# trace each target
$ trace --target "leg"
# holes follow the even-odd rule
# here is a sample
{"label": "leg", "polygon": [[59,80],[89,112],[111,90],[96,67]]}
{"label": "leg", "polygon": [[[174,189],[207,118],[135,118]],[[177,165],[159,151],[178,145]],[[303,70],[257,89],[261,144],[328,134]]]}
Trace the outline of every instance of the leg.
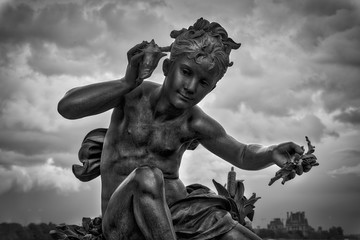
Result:
{"label": "leg", "polygon": [[239,224],[232,229],[232,230],[227,233],[226,233],[220,237],[220,240],[261,240],[261,238],[259,237],[254,233],[245,227]]}
{"label": "leg", "polygon": [[157,240],[168,239],[166,240],[176,239],[174,230],[172,224],[171,216],[165,199],[164,182],[162,173],[159,169],[150,167],[141,167],[134,170],[120,185],[113,194],[110,200],[104,215],[103,226],[103,232],[107,240],[124,239],[136,239]]}

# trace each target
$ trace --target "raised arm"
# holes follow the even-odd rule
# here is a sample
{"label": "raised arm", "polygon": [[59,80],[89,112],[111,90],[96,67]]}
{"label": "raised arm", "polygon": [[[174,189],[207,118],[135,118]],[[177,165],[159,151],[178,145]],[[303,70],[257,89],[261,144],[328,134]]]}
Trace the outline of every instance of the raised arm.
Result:
{"label": "raised arm", "polygon": [[137,45],[128,51],[128,65],[126,71],[125,77],[118,80],[103,82],[75,88],[68,91],[58,104],[58,112],[64,117],[70,119],[76,119],[101,113],[106,111],[119,105],[126,94],[130,92],[141,83],[136,81],[138,77],[139,69],[139,64],[143,56],[143,52],[139,51],[146,43],[144,42]]}
{"label": "raised arm", "polygon": [[259,170],[275,164],[281,167],[297,153],[301,155],[303,153],[303,149],[295,143],[289,142],[276,145],[266,146],[255,144],[243,144],[227,134],[223,127],[213,119],[203,113],[194,125],[199,138],[200,143],[206,148],[213,153],[237,167],[246,170]]}

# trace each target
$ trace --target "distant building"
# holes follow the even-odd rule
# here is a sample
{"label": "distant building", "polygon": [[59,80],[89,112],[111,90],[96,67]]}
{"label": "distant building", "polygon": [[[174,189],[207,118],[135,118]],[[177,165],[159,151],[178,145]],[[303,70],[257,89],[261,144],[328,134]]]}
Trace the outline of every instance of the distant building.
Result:
{"label": "distant building", "polygon": [[306,236],[310,233],[308,232],[314,231],[314,230],[310,225],[309,227],[308,222],[305,216],[305,212],[294,212],[296,213],[291,212],[287,212],[287,217],[285,225],[285,227],[288,232],[293,231],[301,231],[305,237]]}
{"label": "distant building", "polygon": [[284,231],[285,229],[284,225],[280,218],[276,218],[274,219],[268,224],[268,228],[269,230],[278,231]]}

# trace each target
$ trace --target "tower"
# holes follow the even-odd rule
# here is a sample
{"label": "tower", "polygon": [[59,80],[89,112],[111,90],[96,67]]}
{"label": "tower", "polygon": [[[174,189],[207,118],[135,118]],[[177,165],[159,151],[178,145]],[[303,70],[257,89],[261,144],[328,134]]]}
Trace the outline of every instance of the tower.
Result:
{"label": "tower", "polygon": [[231,167],[231,169],[228,173],[227,188],[228,191],[231,197],[234,197],[235,196],[236,184],[236,172],[234,171],[234,167]]}

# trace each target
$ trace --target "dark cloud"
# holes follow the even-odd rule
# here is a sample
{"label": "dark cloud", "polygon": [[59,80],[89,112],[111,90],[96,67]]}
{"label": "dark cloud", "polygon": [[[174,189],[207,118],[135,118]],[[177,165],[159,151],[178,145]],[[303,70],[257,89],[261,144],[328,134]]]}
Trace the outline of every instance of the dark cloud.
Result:
{"label": "dark cloud", "polygon": [[23,3],[17,5],[9,3],[2,10],[2,14],[0,18],[0,41],[3,42],[10,41],[14,43],[18,42],[22,43],[40,41],[51,42],[66,48],[77,46],[82,46],[86,45],[99,35],[100,25],[90,17],[92,16],[87,16],[85,10],[81,5],[74,3],[66,3],[60,4],[54,3],[46,5],[42,8],[36,9],[31,5]]}
{"label": "dark cloud", "polygon": [[162,0],[122,0],[121,2],[125,4],[131,5],[134,6],[139,3],[143,4],[147,7],[152,7],[167,6],[166,1]]}
{"label": "dark cloud", "polygon": [[354,4],[350,1],[346,0],[342,1],[332,0],[320,0],[314,1],[310,0],[296,1],[278,0],[274,0],[275,3],[288,5],[289,8],[306,16],[310,15],[321,16],[330,16],[336,14],[337,11],[342,9],[346,10],[350,10],[354,8]]}
{"label": "dark cloud", "polygon": [[53,133],[34,131],[30,131],[2,130],[0,137],[0,148],[8,151],[12,151],[24,154],[31,155],[47,153],[52,152],[57,152],[66,150],[73,149],[72,143],[68,141],[64,141],[64,139],[80,139],[81,132],[74,132],[68,131],[61,133]]}
{"label": "dark cloud", "polygon": [[8,151],[0,149],[0,167],[7,169],[11,169],[12,166],[30,166],[42,164],[46,162],[46,158],[43,157],[45,156],[37,155],[30,155],[30,156],[19,153],[17,153],[13,151]]}
{"label": "dark cloud", "polygon": [[345,166],[355,165],[359,163],[360,163],[360,158],[359,160],[360,152],[358,149],[342,149],[344,150],[340,150],[334,153],[336,161],[337,161],[342,165],[340,166],[347,165]]}
{"label": "dark cloud", "polygon": [[88,76],[102,68],[101,60],[103,59],[103,54],[99,53],[98,50],[94,50],[92,53],[90,49],[75,48],[77,49],[70,49],[72,50],[60,48],[56,45],[42,44],[37,44],[36,47],[32,48],[30,57],[28,59],[28,64],[34,71],[39,72],[47,76],[61,75],[84,76]]}
{"label": "dark cloud", "polygon": [[[92,118],[86,118],[72,123],[72,125],[66,127],[62,126],[52,131],[46,131],[39,129],[30,129],[21,127],[1,128],[0,139],[0,149],[26,155],[33,155],[57,153],[77,153],[78,150],[85,135],[92,129],[103,127],[108,127],[108,120],[110,117],[110,111],[100,116],[95,116]],[[53,117],[57,119],[63,118],[59,115]]]}
{"label": "dark cloud", "polygon": [[347,149],[339,150],[333,153],[333,157],[332,161],[333,161],[332,167],[328,170],[327,174],[333,178],[331,179],[339,180],[337,179],[342,178],[341,184],[345,185],[341,189],[344,193],[348,193],[354,191],[360,192],[359,186],[352,183],[357,181],[355,179],[360,177],[360,161],[359,156],[360,152],[358,149],[346,148]]}
{"label": "dark cloud", "polygon": [[359,125],[360,123],[360,109],[351,109],[343,111],[342,112],[336,115],[335,115],[334,119],[344,123],[348,123],[356,125]]}
{"label": "dark cloud", "polygon": [[124,31],[126,28],[126,22],[122,21],[122,19],[126,13],[126,10],[121,8],[117,3],[113,2],[111,2],[104,4],[99,11],[99,15],[101,19],[103,19],[106,24],[108,30],[120,35],[121,36],[127,36],[127,35]]}
{"label": "dark cloud", "polygon": [[337,132],[332,130],[328,130],[330,131],[327,131],[327,135],[332,137],[335,138],[339,138],[340,136],[341,135]]}
{"label": "dark cloud", "polygon": [[337,64],[352,67],[359,68],[360,64],[360,21],[356,27],[340,32],[330,36],[323,41],[320,46],[321,53],[319,54],[318,59],[319,63]]}
{"label": "dark cloud", "polygon": [[29,192],[26,193],[12,190],[2,194],[0,198],[0,212],[2,213],[0,217],[0,222],[18,222],[25,225],[31,222],[52,222],[58,224],[62,223],[75,224],[80,224],[82,217],[96,217],[100,215],[100,187],[98,181],[95,181],[91,183],[83,183],[81,184],[87,187],[80,192],[73,192],[70,194],[59,193],[54,189],[40,189]]}
{"label": "dark cloud", "polygon": [[336,113],[336,120],[344,122],[357,124],[357,110],[360,105],[360,97],[358,89],[360,88],[360,82],[359,80],[360,72],[358,68],[348,67],[345,68],[340,65],[330,65],[332,66],[322,65],[318,66],[314,65],[314,67],[318,73],[300,83],[299,82],[298,90],[310,90],[316,92],[318,92],[323,104],[325,110],[330,113],[338,111],[341,113]]}
{"label": "dark cloud", "polygon": [[[272,61],[265,62],[259,58],[254,58],[254,61],[243,53],[244,60],[248,62],[239,67],[243,75],[242,84],[227,93],[233,98],[219,99],[218,104],[222,107],[231,108],[236,111],[240,103],[245,104],[255,111],[263,112],[270,115],[281,116],[289,116],[295,111],[307,108],[318,103],[314,96],[319,95],[323,105],[327,112],[341,111],[336,120],[348,118],[356,119],[356,114],[352,109],[357,109],[360,104],[359,86],[360,46],[360,30],[359,5],[350,0],[342,1],[275,1],[259,2],[255,13],[260,19],[254,31],[261,29],[261,34],[267,34],[263,39],[254,38],[254,40],[262,43],[269,53],[273,52]],[[297,65],[277,64],[280,59],[279,55],[287,50],[287,45],[276,47],[276,40],[282,43],[283,38],[287,42],[291,40],[296,48],[290,48],[289,54],[300,56],[296,60]],[[294,86],[284,80],[277,81],[283,77],[281,73],[288,74],[288,81],[295,81]],[[262,88],[254,82],[264,74]],[[253,43],[243,42],[243,47],[248,47],[252,51]],[[270,73],[273,68],[277,69],[280,73],[274,76]],[[294,68],[299,68],[299,73],[290,74]],[[275,34],[273,41],[266,40]],[[301,45],[301,52],[296,52]],[[291,56],[286,57],[291,61]]]}
{"label": "dark cloud", "polygon": [[90,74],[97,69],[97,65],[101,65],[103,53],[103,47],[96,47],[98,43],[98,39],[102,37],[104,32],[101,22],[98,18],[95,10],[88,8],[84,5],[68,2],[60,3],[62,4],[54,3],[38,6],[36,4],[18,3],[6,3],[0,16],[0,47],[5,50],[2,54],[4,60],[3,64],[9,65],[13,64],[7,56],[16,49],[27,47],[29,52],[27,58],[29,65],[36,71],[46,75],[67,74],[76,76]]}
{"label": "dark cloud", "polygon": [[[243,73],[252,78],[246,79],[241,79],[237,82],[227,82],[225,77],[214,92],[219,95],[217,100],[213,106],[230,109],[233,111],[238,111],[239,107],[243,104],[249,107],[256,112],[261,112],[271,116],[278,116],[282,117],[291,115],[293,111],[298,111],[311,105],[312,101],[307,93],[304,94],[292,89],[287,85],[277,82],[272,82],[272,77],[266,77],[266,70],[262,75],[261,71],[252,71],[253,69],[251,65],[247,65],[245,68],[241,67]],[[257,76],[261,76],[264,75],[264,78],[257,79]],[[224,97],[223,93],[224,91],[228,97]],[[268,82],[265,78],[269,78]],[[234,87],[228,87],[232,85]]]}
{"label": "dark cloud", "polygon": [[[172,5],[169,4],[170,7],[175,7],[181,11],[183,9],[191,9],[195,12],[193,13],[188,12],[184,11],[183,14],[185,14],[189,17],[193,18],[194,23],[198,17],[202,17],[206,18],[210,21],[217,21],[221,24],[225,24],[225,22],[237,21],[242,18],[244,18],[252,14],[256,6],[256,0],[245,0],[241,1],[233,0],[224,1],[223,4],[217,5],[216,9],[213,6],[218,2],[215,0],[210,1],[205,2],[200,1],[186,1],[182,3],[183,7],[177,6],[173,3]],[[221,15],[217,14],[221,12]],[[182,27],[188,27],[187,25]],[[193,14],[197,14],[197,16]]]}
{"label": "dark cloud", "polygon": [[[350,1],[301,1],[299,10],[303,15],[304,23],[294,37],[295,42],[297,42],[305,49],[323,56],[319,59],[326,62],[348,65],[352,65],[359,66],[360,62],[360,43],[359,39],[360,33],[360,18],[358,17],[359,11],[358,5],[354,4]],[[296,1],[285,1],[293,3]]]}
{"label": "dark cloud", "polygon": [[[13,48],[10,52],[9,49],[9,45],[11,44],[0,44],[0,82],[1,86],[0,91],[0,111],[4,108],[5,102],[5,100],[10,98],[13,93],[15,92],[18,87],[18,81],[12,79],[12,74],[9,70],[8,62],[12,60],[10,55],[14,54],[16,55],[19,51],[19,49],[15,49]],[[7,71],[4,70],[7,69]]]}
{"label": "dark cloud", "polygon": [[[117,40],[119,43],[131,40],[134,41],[147,40],[153,38],[159,37],[159,30],[168,28],[168,26],[161,17],[157,15],[155,9],[146,9],[145,7],[128,9],[124,7],[118,2],[108,2],[101,7],[97,13],[98,19],[104,22],[106,27],[106,30],[111,33],[113,38]],[[140,30],[139,25],[140,27],[148,30],[145,32]],[[169,31],[162,37],[168,36],[170,31]],[[156,32],[157,36],[151,35]],[[160,27],[162,24],[162,28]]]}
{"label": "dark cloud", "polygon": [[26,36],[31,34],[31,29],[29,29],[29,25],[33,22],[35,12],[30,6],[25,4],[21,4],[17,6],[13,6],[9,4],[5,4],[5,6],[1,9],[0,22],[0,42],[16,42],[23,41]]}
{"label": "dark cloud", "polygon": [[[37,166],[46,163],[49,159],[53,159],[55,165],[65,168],[70,168],[72,164],[80,164],[78,158],[77,154],[79,147],[80,149],[81,140],[76,138],[73,139],[64,137],[58,141],[59,145],[57,145],[50,141],[46,143],[49,138],[45,136],[38,140],[33,143],[29,143],[29,140],[23,139],[23,141],[17,141],[17,142],[13,140],[8,143],[2,139],[0,143],[0,166],[6,169],[10,169],[14,166],[22,166],[26,167]],[[65,142],[64,139],[68,139]]]}
{"label": "dark cloud", "polygon": [[[343,72],[338,74],[334,73],[334,75],[329,77],[326,81],[325,87],[323,89],[322,96],[324,103],[325,108],[329,111],[332,112],[338,109],[342,109],[346,111],[351,107],[355,107],[359,106],[360,102],[360,97],[357,90],[360,86],[360,82],[355,78],[356,76],[352,77],[347,74]],[[344,74],[349,76],[340,76]]]}

